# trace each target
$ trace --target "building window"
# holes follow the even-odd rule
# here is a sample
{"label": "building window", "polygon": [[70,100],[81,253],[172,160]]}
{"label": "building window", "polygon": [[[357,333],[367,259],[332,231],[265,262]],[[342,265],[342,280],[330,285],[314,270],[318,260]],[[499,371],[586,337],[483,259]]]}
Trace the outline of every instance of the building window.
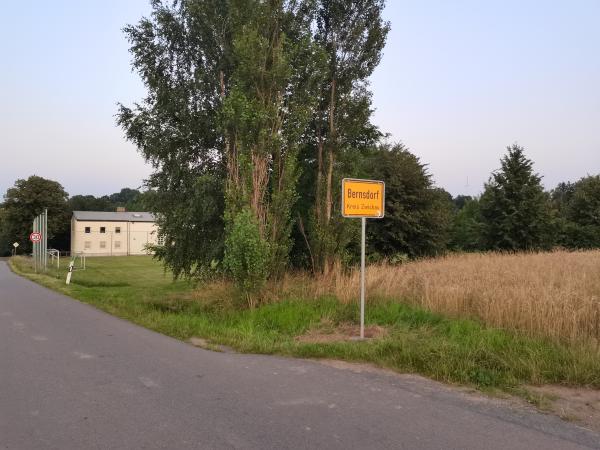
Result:
{"label": "building window", "polygon": [[119,241],[115,241],[114,244],[114,248],[116,249],[120,249],[121,247],[121,242]]}
{"label": "building window", "polygon": [[116,234],[120,234],[121,232],[121,227],[115,227],[115,232]]}
{"label": "building window", "polygon": [[91,249],[91,241],[85,241],[84,244],[84,249]]}
{"label": "building window", "polygon": [[87,234],[91,233],[91,227],[85,227],[85,233]]}
{"label": "building window", "polygon": [[100,233],[106,233],[106,227],[100,227]]}
{"label": "building window", "polygon": [[106,241],[100,241],[100,247],[101,249],[105,249],[106,247]]}
{"label": "building window", "polygon": [[157,238],[157,244],[160,246],[164,246],[164,236],[160,235]]}

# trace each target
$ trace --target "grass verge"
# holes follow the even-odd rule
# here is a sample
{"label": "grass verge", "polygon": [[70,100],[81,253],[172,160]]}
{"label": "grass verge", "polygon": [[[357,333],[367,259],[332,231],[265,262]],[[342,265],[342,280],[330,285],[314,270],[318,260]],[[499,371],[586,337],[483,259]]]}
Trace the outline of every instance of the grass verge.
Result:
{"label": "grass verge", "polygon": [[52,270],[46,275],[34,274],[28,259],[20,257],[11,259],[10,265],[15,272],[41,284],[115,315],[164,334],[184,340],[199,336],[214,344],[229,346],[239,351],[313,358],[327,358],[370,363],[401,372],[422,374],[441,381],[471,385],[483,389],[499,389],[516,392],[525,384],[539,385],[549,383],[600,388],[600,355],[597,348],[525,336],[515,332],[487,327],[474,320],[451,318],[396,301],[378,301],[367,305],[366,325],[382,327],[387,331],[379,339],[357,342],[338,341],[311,343],[297,338],[316,330],[327,333],[357,320],[358,309],[355,303],[344,303],[331,296],[306,299],[291,295],[252,310],[240,307],[227,284],[199,287],[184,281],[173,282],[158,263],[147,257],[88,258],[88,270],[75,272],[71,286],[65,286],[65,270]]}

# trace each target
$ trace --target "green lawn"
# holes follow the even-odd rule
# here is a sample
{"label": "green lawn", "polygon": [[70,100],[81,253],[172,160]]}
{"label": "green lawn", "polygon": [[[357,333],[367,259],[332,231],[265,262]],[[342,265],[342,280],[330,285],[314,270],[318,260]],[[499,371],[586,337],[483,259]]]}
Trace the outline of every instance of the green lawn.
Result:
{"label": "green lawn", "polygon": [[170,274],[164,272],[160,264],[147,257],[88,258],[87,270],[74,272],[71,286],[65,286],[66,268],[60,271],[52,270],[46,275],[33,274],[29,261],[21,257],[10,260],[13,270],[37,282],[113,314],[162,333],[184,340],[194,337],[201,337],[216,345],[227,345],[239,351],[317,358],[331,358],[372,363],[402,372],[419,373],[441,381],[462,383],[480,388],[497,388],[519,392],[523,384],[557,383],[600,387],[600,360],[598,349],[570,346],[546,340],[528,338],[502,330],[487,328],[471,320],[452,319],[396,302],[377,302],[367,306],[366,325],[378,325],[388,332],[384,337],[368,341],[315,343],[300,342],[296,338],[310,331],[332,332],[342,325],[357,321],[358,305],[344,305],[334,298],[304,299],[287,295],[282,299],[251,310],[243,306],[225,283],[214,286],[200,286],[184,281],[173,282]]}

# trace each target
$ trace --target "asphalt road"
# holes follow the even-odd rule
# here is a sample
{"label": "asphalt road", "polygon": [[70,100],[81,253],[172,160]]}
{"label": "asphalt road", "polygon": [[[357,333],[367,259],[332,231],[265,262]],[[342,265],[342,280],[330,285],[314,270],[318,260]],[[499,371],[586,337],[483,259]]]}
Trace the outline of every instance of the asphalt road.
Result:
{"label": "asphalt road", "polygon": [[288,448],[367,449],[551,449],[600,448],[600,436],[561,419],[472,395],[415,376],[400,376],[373,370],[340,368],[316,362],[275,357],[205,351],[123,321],[11,274],[5,262],[0,261],[0,449],[155,449],[220,448],[283,449]]}

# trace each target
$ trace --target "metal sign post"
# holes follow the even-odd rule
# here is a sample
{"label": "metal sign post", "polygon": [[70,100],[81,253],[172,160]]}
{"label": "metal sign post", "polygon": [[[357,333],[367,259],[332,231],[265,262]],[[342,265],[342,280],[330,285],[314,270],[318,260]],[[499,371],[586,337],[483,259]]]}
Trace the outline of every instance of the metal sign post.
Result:
{"label": "metal sign post", "polygon": [[32,231],[29,238],[32,243],[32,255],[34,262],[34,267],[36,274],[39,269],[47,270],[47,208],[43,213],[34,218],[33,222]]}
{"label": "metal sign post", "polygon": [[366,238],[366,218],[362,216],[361,221],[361,263],[360,290],[360,338],[364,340],[364,326],[365,304],[365,260]]}
{"label": "metal sign post", "polygon": [[42,244],[43,252],[43,263],[44,271],[47,271],[47,262],[48,258],[47,243],[47,207],[44,211],[43,218],[43,246]]}
{"label": "metal sign post", "polygon": [[385,209],[385,183],[382,181],[354,179],[347,178],[342,180],[342,213],[343,217],[352,218],[361,218],[361,264],[360,287],[360,339],[364,339],[365,305],[365,293],[366,289],[365,274],[366,270],[365,265],[366,241],[366,218],[383,218]]}
{"label": "metal sign post", "polygon": [[37,216],[34,220],[33,225],[33,231],[30,236],[30,240],[32,243],[32,254],[34,261],[34,269],[36,273],[38,268],[37,265],[37,245],[39,233],[37,229],[38,222],[38,218]]}

